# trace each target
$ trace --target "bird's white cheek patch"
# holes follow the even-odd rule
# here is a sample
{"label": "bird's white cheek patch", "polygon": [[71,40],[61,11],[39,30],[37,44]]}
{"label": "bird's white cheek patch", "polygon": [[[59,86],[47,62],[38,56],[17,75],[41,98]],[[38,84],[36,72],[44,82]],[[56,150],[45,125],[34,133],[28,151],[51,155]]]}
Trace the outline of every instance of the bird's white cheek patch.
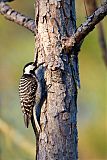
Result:
{"label": "bird's white cheek patch", "polygon": [[36,67],[31,65],[25,68],[25,73],[23,74],[30,74],[30,71],[34,69]]}

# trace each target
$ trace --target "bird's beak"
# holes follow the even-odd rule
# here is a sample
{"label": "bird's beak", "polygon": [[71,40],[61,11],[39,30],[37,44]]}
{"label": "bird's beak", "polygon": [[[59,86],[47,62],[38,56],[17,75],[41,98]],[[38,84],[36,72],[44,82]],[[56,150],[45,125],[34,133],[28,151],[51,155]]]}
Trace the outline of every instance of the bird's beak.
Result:
{"label": "bird's beak", "polygon": [[33,64],[33,66],[35,66],[37,68],[45,63],[46,62],[43,62],[39,64],[38,63],[38,67],[35,61]]}
{"label": "bird's beak", "polygon": [[44,64],[46,62],[41,62],[43,63],[38,64],[38,67]]}

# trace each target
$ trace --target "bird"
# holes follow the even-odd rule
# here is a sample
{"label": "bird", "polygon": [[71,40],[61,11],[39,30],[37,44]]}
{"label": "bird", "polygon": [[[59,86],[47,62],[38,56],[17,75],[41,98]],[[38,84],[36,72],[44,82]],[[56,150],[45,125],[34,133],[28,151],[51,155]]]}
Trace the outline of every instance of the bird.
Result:
{"label": "bird", "polygon": [[[32,119],[32,115],[35,122],[36,127],[38,132],[40,132],[40,126],[37,120],[37,118],[35,112],[35,104],[38,103],[36,104],[40,103],[35,101],[38,99],[36,99],[36,95],[41,95],[41,83],[38,79],[36,75],[36,71],[39,66],[43,65],[44,62],[39,64],[38,67],[36,63],[37,62],[29,62],[31,63],[27,63],[24,67],[23,70],[23,74],[21,78],[20,77],[19,88],[19,95],[21,106],[21,108],[23,113],[25,126],[28,128],[30,120]],[[40,98],[39,96],[38,101],[40,101],[41,97]],[[39,94],[36,92],[40,92]]]}

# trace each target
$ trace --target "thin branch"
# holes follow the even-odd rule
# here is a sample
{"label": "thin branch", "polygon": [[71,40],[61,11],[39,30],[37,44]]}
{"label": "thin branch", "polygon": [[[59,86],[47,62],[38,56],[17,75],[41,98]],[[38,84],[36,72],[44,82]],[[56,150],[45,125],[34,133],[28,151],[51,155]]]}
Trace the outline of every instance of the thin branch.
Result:
{"label": "thin branch", "polygon": [[95,25],[99,23],[107,14],[107,2],[105,3],[95,11],[92,15],[88,17],[86,21],[82,24],[78,28],[75,34],[72,36],[68,38],[63,38],[62,40],[63,48],[67,48],[65,49],[72,48],[76,43],[79,44],[89,33],[90,32],[95,28]]}
{"label": "thin branch", "polygon": [[77,42],[79,42],[87,36],[89,32],[91,32],[95,27],[95,25],[99,23],[107,14],[107,2],[105,3],[100,7],[90,16],[89,16],[87,20],[82,24],[81,25],[77,30],[75,34],[76,43]]}
{"label": "thin branch", "polygon": [[32,32],[35,33],[35,21],[32,19],[28,17],[27,17],[24,15],[18,12],[13,9],[8,5],[3,2],[0,2],[0,14],[2,14],[5,18],[18,24],[19,25],[23,26]]}

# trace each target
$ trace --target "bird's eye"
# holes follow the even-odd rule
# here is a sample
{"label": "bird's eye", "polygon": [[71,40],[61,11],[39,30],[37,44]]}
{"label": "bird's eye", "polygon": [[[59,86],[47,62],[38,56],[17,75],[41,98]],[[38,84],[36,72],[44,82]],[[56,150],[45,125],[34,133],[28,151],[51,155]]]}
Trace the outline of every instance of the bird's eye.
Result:
{"label": "bird's eye", "polygon": [[33,74],[35,73],[35,70],[30,70],[30,73]]}

